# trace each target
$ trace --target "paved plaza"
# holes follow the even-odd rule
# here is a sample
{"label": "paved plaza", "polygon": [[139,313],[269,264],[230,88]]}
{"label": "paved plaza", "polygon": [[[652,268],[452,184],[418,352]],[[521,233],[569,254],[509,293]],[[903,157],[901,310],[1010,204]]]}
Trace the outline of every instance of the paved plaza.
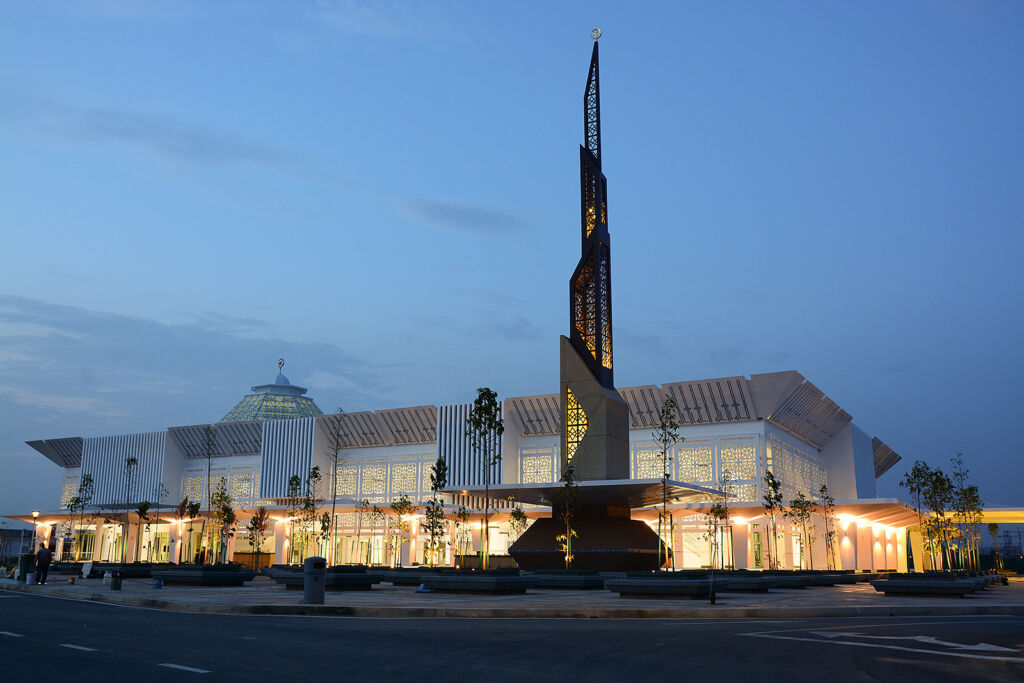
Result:
{"label": "paved plaza", "polygon": [[889,616],[983,614],[1024,615],[1024,578],[1011,578],[1008,586],[996,585],[963,598],[922,596],[888,597],[875,591],[868,583],[799,589],[774,589],[765,593],[718,593],[715,606],[701,600],[666,598],[624,598],[605,590],[566,590],[530,589],[526,594],[484,595],[454,593],[417,593],[415,588],[378,584],[370,591],[327,591],[325,605],[301,605],[302,590],[288,590],[263,576],[240,587],[167,586],[155,590],[150,579],[125,579],[122,591],[112,591],[99,579],[80,580],[69,586],[67,577],[53,577],[47,586],[25,586],[9,580],[0,580],[0,588],[85,600],[189,612],[267,614],[308,614],[379,617],[570,618],[773,618],[839,616]]}

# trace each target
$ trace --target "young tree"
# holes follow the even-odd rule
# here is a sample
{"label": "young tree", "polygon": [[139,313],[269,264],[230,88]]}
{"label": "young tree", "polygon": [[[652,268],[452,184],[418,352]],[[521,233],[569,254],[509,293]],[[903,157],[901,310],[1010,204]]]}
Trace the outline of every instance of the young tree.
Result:
{"label": "young tree", "polygon": [[979,548],[984,506],[977,486],[969,483],[969,472],[963,461],[962,453],[958,452],[951,460],[952,468],[951,481],[953,485],[952,498],[953,521],[957,526],[963,547],[961,551],[961,568],[980,569],[980,557]]}
{"label": "young tree", "polygon": [[834,527],[834,518],[835,500],[828,490],[827,483],[823,483],[818,492],[821,503],[824,520],[826,551],[826,568],[830,570],[835,569],[837,565],[835,554],[837,533]]}
{"label": "young tree", "polygon": [[[718,561],[722,527],[727,523],[729,516],[728,508],[722,499],[717,499],[710,507],[705,514],[705,538],[709,541],[710,547],[709,580],[710,580],[709,603],[715,604],[714,571]],[[724,555],[721,560],[724,570]]]}
{"label": "young tree", "polygon": [[931,525],[926,523],[924,517],[924,511],[927,507],[926,496],[934,475],[933,471],[924,461],[916,460],[910,472],[905,472],[903,479],[899,482],[899,486],[906,489],[911,498],[912,504],[919,521],[918,530],[922,537],[924,544],[928,549],[931,557],[931,567],[935,568],[935,555],[931,535]]}
{"label": "young tree", "polygon": [[[202,454],[207,463],[206,492],[207,516],[213,513],[212,494],[212,460],[216,453],[217,435],[215,428],[207,424],[203,429],[201,438],[202,446]],[[213,530],[211,525],[209,536],[209,543],[204,558],[204,564],[208,558],[212,564],[212,552]],[[205,538],[207,534],[207,517],[203,517],[202,526],[202,533]]]}
{"label": "young tree", "polygon": [[486,387],[481,387],[467,418],[467,429],[466,434],[470,439],[472,450],[482,467],[485,490],[484,520],[481,533],[482,568],[487,570],[489,559],[489,520],[490,498],[489,492],[491,469],[501,461],[501,453],[498,447],[499,440],[504,431],[503,420],[496,392]]}
{"label": "young tree", "polygon": [[[355,563],[358,564],[362,562],[362,557],[360,553],[361,535],[364,517],[370,508],[370,503],[368,499],[364,498],[356,504],[356,530],[355,545],[352,553],[350,553],[350,557],[355,559]],[[369,558],[367,558],[367,564],[369,564]]]}
{"label": "young tree", "polygon": [[[808,568],[813,569],[813,550],[812,546],[814,539],[811,526],[813,511],[815,504],[802,493],[798,491],[796,498],[791,500],[788,508],[783,512],[784,516],[800,527],[801,531],[801,556],[804,548],[808,550]],[[801,557],[801,565],[804,563]]]}
{"label": "young tree", "polygon": [[327,433],[326,448],[331,464],[331,505],[329,531],[328,553],[329,557],[328,564],[329,566],[337,562],[336,538],[336,521],[337,477],[339,465],[346,459],[342,452],[349,440],[349,433],[345,424],[346,413],[339,405],[336,415],[326,416],[323,422]]}
{"label": "young tree", "polygon": [[[724,495],[718,502],[721,511],[724,515],[722,519],[723,544],[728,542],[729,558],[729,563],[734,564],[735,555],[731,522],[731,518],[729,508],[729,500],[733,495],[734,488],[732,473],[727,469],[723,469],[719,477],[718,485],[719,489]],[[725,566],[725,548],[723,546],[722,556],[723,570]]]}
{"label": "young tree", "polygon": [[401,562],[400,554],[402,546],[408,539],[410,529],[409,516],[414,513],[415,507],[406,494],[402,494],[399,498],[393,501],[390,506],[393,514],[393,523],[389,537],[390,541],[389,547],[392,554],[393,566],[399,566]]}
{"label": "young tree", "polygon": [[[160,516],[163,503],[171,493],[163,483],[158,482],[154,489],[154,493],[155,523],[158,525],[155,533],[151,536],[150,543],[149,559],[152,563],[154,551],[159,554],[159,535],[158,535],[160,520]],[[151,525],[147,522],[147,532]]]}
{"label": "young tree", "polygon": [[[374,535],[375,537],[375,532],[378,527],[385,527],[386,517],[386,513],[374,504],[371,510],[367,515],[371,524],[371,542]],[[367,565],[372,564],[373,543],[368,543],[367,554]],[[386,527],[383,533],[387,533]],[[384,563],[382,558],[381,564]]]}
{"label": "young tree", "polygon": [[291,543],[289,550],[288,564],[292,564],[291,559],[300,552],[297,547],[298,541],[296,534],[296,525],[302,512],[303,494],[303,486],[301,476],[294,474],[289,478],[286,496],[284,500],[287,513],[289,536]]}
{"label": "young tree", "polygon": [[471,530],[470,521],[470,513],[466,506],[460,504],[455,514],[455,524],[456,554],[460,557],[459,564],[461,567],[465,562],[465,557],[470,541]]}
{"label": "young tree", "polygon": [[781,482],[775,478],[771,470],[766,470],[763,480],[763,489],[762,506],[765,511],[766,519],[766,534],[768,565],[770,570],[777,570],[779,565],[778,558],[776,516],[780,513],[783,499],[781,491]]}
{"label": "young tree", "polygon": [[427,549],[427,558],[429,566],[435,566],[438,554],[443,544],[443,539],[446,523],[442,499],[440,493],[447,485],[447,465],[445,459],[439,456],[431,469],[430,478],[431,496],[425,507],[424,530],[429,538]]}
{"label": "young tree", "polygon": [[521,506],[516,506],[510,514],[509,526],[517,542],[529,524],[529,520]]}
{"label": "young tree", "polygon": [[176,564],[181,564],[182,545],[181,532],[182,531],[181,526],[188,513],[189,505],[189,500],[187,496],[185,496],[175,509],[175,515],[176,525],[178,528],[178,535]]}
{"label": "young tree", "polygon": [[124,524],[122,528],[121,551],[121,562],[122,568],[125,563],[126,557],[127,536],[130,529],[130,506],[134,481],[138,464],[138,459],[133,456],[129,456],[125,459],[124,472],[125,497],[124,501],[125,511]]}
{"label": "young tree", "polygon": [[258,506],[249,521],[246,530],[246,537],[253,554],[253,571],[259,571],[259,558],[263,541],[270,524],[270,517],[269,512],[265,506]]}
{"label": "young tree", "polygon": [[[676,444],[680,439],[678,429],[677,407],[673,398],[669,395],[664,401],[658,412],[658,428],[651,435],[659,450],[659,457],[662,473],[661,479],[662,487],[662,509],[659,513],[658,522],[658,534],[660,539],[663,534],[663,529],[667,530],[670,546],[674,544],[674,519],[668,511],[668,482],[672,475],[673,450]],[[661,554],[662,543],[658,544],[658,567],[662,567]],[[675,552],[672,556],[672,569],[675,570]]]}
{"label": "young tree", "polygon": [[323,500],[320,495],[320,487],[322,475],[318,466],[313,466],[306,479],[299,516],[304,543],[302,559],[311,556],[309,545],[311,539],[315,539],[319,537],[315,530],[316,522],[321,519],[318,508]]}
{"label": "young tree", "polygon": [[993,567],[996,569],[1003,569],[1002,564],[1000,550],[998,540],[998,533],[999,525],[993,522],[988,524],[987,529],[993,541],[994,548],[993,555]]}
{"label": "young tree", "polygon": [[[189,502],[187,508],[187,513],[189,521],[188,552],[188,558],[198,565],[197,558],[192,552],[192,545],[194,534],[193,526],[195,518],[199,517],[201,509],[201,503],[197,501],[193,502]],[[205,528],[205,519],[201,528]]]}
{"label": "young tree", "polygon": [[951,566],[949,555],[949,540],[948,536],[949,524],[946,514],[952,501],[953,493],[953,484],[949,477],[940,469],[932,469],[924,495],[925,503],[932,514],[932,518],[929,522],[930,526],[940,543],[944,567],[947,571]]}
{"label": "young tree", "polygon": [[577,532],[572,527],[576,505],[578,498],[578,485],[575,477],[573,464],[569,463],[562,475],[561,480],[563,484],[558,516],[564,526],[565,532],[555,537],[563,553],[565,570],[569,570],[574,557],[572,547],[574,538],[578,537]]}
{"label": "young tree", "polygon": [[[215,524],[211,524],[211,541],[214,540],[212,536],[213,532],[217,533],[216,541],[218,545],[217,561],[222,564],[227,562],[228,539],[234,536],[236,517],[233,507],[233,501],[227,489],[226,477],[220,477],[215,491],[211,499]],[[210,547],[212,552],[213,544],[211,543]]]}
{"label": "young tree", "polygon": [[142,539],[143,523],[149,521],[149,511],[152,506],[150,502],[146,501],[140,501],[137,505],[135,512],[138,519],[137,524],[137,545],[135,557],[135,562],[141,562],[141,557]]}
{"label": "young tree", "polygon": [[[75,535],[75,516],[79,517],[79,527],[84,527],[86,511],[92,500],[94,493],[93,477],[89,474],[84,474],[81,479],[76,495],[72,497],[67,506],[72,518],[72,540],[75,556],[75,562],[79,561],[84,539]],[[81,530],[78,535],[85,535]]]}

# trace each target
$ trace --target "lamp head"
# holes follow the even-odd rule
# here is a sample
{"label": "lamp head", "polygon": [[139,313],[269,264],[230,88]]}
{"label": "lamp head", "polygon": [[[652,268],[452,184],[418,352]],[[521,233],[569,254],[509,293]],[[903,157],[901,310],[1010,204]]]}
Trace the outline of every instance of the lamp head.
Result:
{"label": "lamp head", "polygon": [[32,513],[33,518],[36,519],[39,517],[40,513],[38,510],[34,510]]}

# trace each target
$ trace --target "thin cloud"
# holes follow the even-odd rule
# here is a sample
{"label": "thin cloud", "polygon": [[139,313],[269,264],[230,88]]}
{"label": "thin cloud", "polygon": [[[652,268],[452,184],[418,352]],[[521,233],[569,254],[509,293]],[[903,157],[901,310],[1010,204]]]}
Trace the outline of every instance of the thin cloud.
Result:
{"label": "thin cloud", "polygon": [[400,203],[403,209],[414,218],[436,226],[460,232],[482,236],[497,236],[520,232],[526,225],[525,221],[517,215],[499,210],[427,199],[411,199]]}
{"label": "thin cloud", "polygon": [[290,161],[293,154],[262,141],[151,113],[105,108],[80,107],[48,99],[8,93],[0,98],[0,120],[26,130],[89,144],[115,144],[148,151],[189,163],[209,165],[230,164],[252,164],[275,165]]}

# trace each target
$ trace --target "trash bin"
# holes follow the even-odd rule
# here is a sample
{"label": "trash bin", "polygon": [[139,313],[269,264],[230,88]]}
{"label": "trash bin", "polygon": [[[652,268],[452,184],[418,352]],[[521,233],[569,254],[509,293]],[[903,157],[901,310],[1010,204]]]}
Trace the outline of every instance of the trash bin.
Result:
{"label": "trash bin", "polygon": [[26,585],[35,585],[37,582],[37,574],[34,570],[26,574]]}
{"label": "trash bin", "polygon": [[324,604],[325,598],[326,566],[326,562],[325,558],[319,557],[308,557],[304,563],[304,589],[303,604]]}
{"label": "trash bin", "polygon": [[19,576],[22,581],[26,581],[28,577],[27,576],[30,572],[34,572],[34,555],[31,553],[24,553],[19,558]]}
{"label": "trash bin", "polygon": [[110,589],[118,591],[122,590],[122,582],[123,578],[121,573],[119,571],[115,571],[111,573]]}
{"label": "trash bin", "polygon": [[161,589],[163,585],[163,577],[152,577],[152,589]]}

